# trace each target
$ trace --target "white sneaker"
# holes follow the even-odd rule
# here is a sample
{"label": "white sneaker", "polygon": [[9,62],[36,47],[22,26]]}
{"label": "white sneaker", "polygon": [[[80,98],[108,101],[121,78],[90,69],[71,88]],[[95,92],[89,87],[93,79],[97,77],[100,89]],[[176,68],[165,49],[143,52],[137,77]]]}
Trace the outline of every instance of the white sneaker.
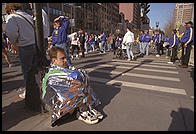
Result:
{"label": "white sneaker", "polygon": [[157,54],[156,57],[160,57],[161,56]]}
{"label": "white sneaker", "polygon": [[8,65],[9,68],[13,66],[12,62],[11,64]]}
{"label": "white sneaker", "polygon": [[89,54],[86,52],[84,52],[84,54]]}
{"label": "white sneaker", "polygon": [[92,113],[99,119],[103,119],[103,115],[99,112],[96,110],[92,108],[90,111]]}
{"label": "white sneaker", "polygon": [[168,62],[168,64],[175,64],[172,62]]}
{"label": "white sneaker", "polygon": [[77,58],[80,56],[77,54],[76,57]]}
{"label": "white sneaker", "polygon": [[127,61],[131,61],[131,59],[127,59]]}
{"label": "white sneaker", "polygon": [[94,116],[88,111],[85,111],[83,112],[79,115],[78,120],[80,120],[88,124],[94,124],[98,122],[100,120],[98,119]]}
{"label": "white sneaker", "polygon": [[25,99],[26,90],[21,94],[19,94],[19,97],[23,99]]}

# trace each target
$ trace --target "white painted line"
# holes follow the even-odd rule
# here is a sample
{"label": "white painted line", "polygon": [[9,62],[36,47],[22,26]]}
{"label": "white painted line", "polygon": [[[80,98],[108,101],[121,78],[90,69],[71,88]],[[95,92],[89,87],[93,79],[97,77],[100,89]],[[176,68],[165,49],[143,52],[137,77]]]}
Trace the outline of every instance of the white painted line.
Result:
{"label": "white painted line", "polygon": [[103,73],[106,73],[119,75],[120,74],[124,76],[124,75],[127,76],[131,76],[145,78],[154,79],[158,80],[157,79],[161,80],[172,81],[180,82],[180,79],[179,78],[165,77],[161,76],[147,75],[142,74],[130,73],[125,73],[121,74],[122,72],[110,70],[97,69],[89,68],[90,69],[86,69],[86,70],[91,72],[92,71]]}
{"label": "white painted line", "polygon": [[90,80],[93,81],[103,83],[107,85],[111,85],[117,82],[120,83],[122,83],[122,86],[134,88],[146,89],[147,90],[157,91],[171,93],[177,94],[186,95],[186,93],[184,89],[174,88],[166,87],[151,85],[138,83],[128,82],[117,80],[113,80],[102,78],[94,77],[90,77]]}
{"label": "white painted line", "polygon": [[[144,68],[136,67],[138,68],[134,68],[133,70],[137,70],[148,71],[154,72],[165,73],[178,74],[178,72],[174,71],[164,70],[152,69]],[[99,65],[97,66],[106,67],[114,67],[118,69],[130,69],[134,67],[123,66],[119,66],[108,64],[101,64],[103,65]]]}
{"label": "white painted line", "polygon": [[151,65],[144,64],[130,63],[132,62],[128,63],[129,62],[125,63],[119,63],[121,62],[116,63],[116,62],[111,63],[113,62],[109,62],[109,64],[112,63],[110,64],[119,65],[135,65],[135,66],[139,65],[149,67],[162,68],[176,69],[176,67],[167,66],[163,66]]}
{"label": "white painted line", "polygon": [[[139,64],[143,62],[143,64],[149,64],[156,65],[160,65],[173,66],[177,66],[174,64],[168,64],[167,61],[161,62],[153,62],[155,61],[149,62],[143,60],[141,61],[132,61],[132,63],[136,63]],[[129,63],[124,60],[111,59],[113,60],[112,61],[116,62]]]}

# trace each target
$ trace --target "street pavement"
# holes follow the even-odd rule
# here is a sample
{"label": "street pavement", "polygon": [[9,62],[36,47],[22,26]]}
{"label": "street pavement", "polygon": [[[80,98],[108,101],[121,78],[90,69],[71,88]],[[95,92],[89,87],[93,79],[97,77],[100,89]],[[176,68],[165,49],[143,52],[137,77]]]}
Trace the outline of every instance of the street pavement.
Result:
{"label": "street pavement", "polygon": [[179,68],[177,63],[173,65],[168,63],[164,55],[160,57],[156,57],[152,54],[148,56],[138,57],[136,61],[130,61],[115,59],[112,52],[106,52],[104,55],[97,52],[92,52],[79,60],[73,60],[73,65],[77,68],[81,68],[86,69],[90,77],[90,84],[102,103],[97,108],[104,116],[103,120],[96,124],[92,125],[88,125],[83,122],[76,119],[74,115],[61,119],[55,127],[50,127],[50,117],[46,114],[35,113],[24,109],[24,100],[18,97],[19,92],[17,89],[24,86],[22,73],[20,67],[19,59],[12,55],[11,56],[11,60],[17,65],[8,69],[4,59],[2,59],[2,130],[11,131],[93,131],[170,131],[194,131],[194,67],[184,68]]}

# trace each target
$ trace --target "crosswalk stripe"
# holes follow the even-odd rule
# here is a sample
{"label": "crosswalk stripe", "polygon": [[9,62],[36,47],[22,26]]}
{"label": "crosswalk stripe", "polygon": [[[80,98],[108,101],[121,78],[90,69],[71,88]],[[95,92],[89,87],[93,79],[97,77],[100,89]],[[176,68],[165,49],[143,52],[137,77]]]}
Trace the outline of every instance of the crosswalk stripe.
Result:
{"label": "crosswalk stripe", "polygon": [[140,62],[140,64],[128,62],[126,63],[117,62],[119,63],[113,62],[109,62],[109,63],[117,65],[135,65],[135,66],[139,65],[149,67],[159,68],[163,68],[176,69],[176,67],[168,66],[162,66],[152,65],[148,65],[144,63],[145,64],[141,64]]}
{"label": "crosswalk stripe", "polygon": [[[147,61],[143,60],[139,61],[133,61],[133,63],[141,63],[142,62],[146,64],[160,65],[174,66],[176,65],[174,64],[169,64],[165,61],[166,62],[153,62],[153,61],[148,63]],[[125,63],[126,61],[114,59],[112,61]]]}
{"label": "crosswalk stripe", "polygon": [[164,92],[177,94],[186,95],[186,93],[184,89],[174,88],[159,86],[157,86],[145,84],[131,82],[127,82],[118,80],[113,80],[102,78],[94,77],[90,77],[90,80],[93,81],[103,83],[107,85],[111,85],[116,83],[119,82],[117,83],[122,83],[122,86],[136,88],[144,89],[149,90]]}
{"label": "crosswalk stripe", "polygon": [[[166,73],[174,74],[178,74],[179,73],[175,71],[163,70],[153,69],[149,69],[138,67],[133,69],[133,70],[137,70],[148,71],[153,72]],[[123,66],[119,66],[108,64],[101,64],[103,65],[99,65],[97,66],[104,67],[115,67],[117,69],[130,69],[133,67]]]}
{"label": "crosswalk stripe", "polygon": [[144,78],[157,79],[169,81],[174,81],[178,82],[181,80],[178,78],[164,77],[160,76],[148,75],[141,74],[131,73],[126,73],[120,74],[123,72],[115,71],[112,70],[112,71],[109,70],[97,69],[90,68],[85,70],[92,72],[93,71],[103,73],[107,73],[119,75],[119,74],[127,76],[141,77]]}

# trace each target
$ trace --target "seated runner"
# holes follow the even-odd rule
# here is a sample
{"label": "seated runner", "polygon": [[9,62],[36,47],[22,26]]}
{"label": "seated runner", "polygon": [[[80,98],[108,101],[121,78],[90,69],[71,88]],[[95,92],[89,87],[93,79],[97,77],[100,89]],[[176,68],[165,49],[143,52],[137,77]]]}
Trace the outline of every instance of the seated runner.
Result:
{"label": "seated runner", "polygon": [[57,47],[52,47],[49,52],[49,56],[51,61],[51,66],[42,81],[42,98],[44,105],[45,103],[46,108],[49,107],[51,112],[52,112],[52,118],[51,123],[53,123],[67,113],[72,114],[74,110],[77,110],[77,117],[78,119],[83,121],[88,124],[94,124],[98,122],[99,120],[103,118],[103,115],[99,112],[92,107],[94,107],[101,103],[100,102],[96,97],[93,91],[88,84],[88,76],[84,70],[80,69],[74,69],[76,68],[68,69],[67,67],[66,60],[66,56],[64,50],[64,49]]}

